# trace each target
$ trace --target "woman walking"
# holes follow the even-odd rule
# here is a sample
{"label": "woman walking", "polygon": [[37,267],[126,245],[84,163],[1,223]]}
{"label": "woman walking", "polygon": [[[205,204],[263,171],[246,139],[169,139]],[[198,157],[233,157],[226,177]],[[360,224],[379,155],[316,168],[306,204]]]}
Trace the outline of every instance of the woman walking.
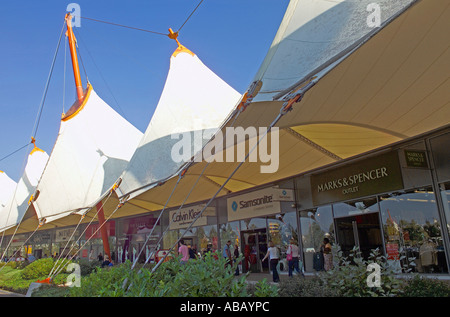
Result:
{"label": "woman walking", "polygon": [[302,274],[303,276],[303,272],[300,271],[299,266],[299,249],[295,240],[296,239],[291,239],[286,254],[287,254],[288,266],[288,276],[291,277],[293,276],[293,272],[294,270],[298,273]]}
{"label": "woman walking", "polygon": [[277,249],[272,241],[270,242],[269,243],[269,247],[265,256],[262,261],[265,261],[269,256],[269,265],[273,275],[273,282],[278,283],[279,281],[279,277],[277,269],[277,267],[279,260],[278,247]]}

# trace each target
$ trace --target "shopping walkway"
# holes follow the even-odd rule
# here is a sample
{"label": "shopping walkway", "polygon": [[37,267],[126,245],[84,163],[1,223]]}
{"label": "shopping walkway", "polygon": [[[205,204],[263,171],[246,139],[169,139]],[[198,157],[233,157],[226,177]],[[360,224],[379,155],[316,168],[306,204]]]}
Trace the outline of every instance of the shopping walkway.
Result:
{"label": "shopping walkway", "polygon": [[3,290],[0,289],[0,297],[25,297],[25,295],[14,293]]}

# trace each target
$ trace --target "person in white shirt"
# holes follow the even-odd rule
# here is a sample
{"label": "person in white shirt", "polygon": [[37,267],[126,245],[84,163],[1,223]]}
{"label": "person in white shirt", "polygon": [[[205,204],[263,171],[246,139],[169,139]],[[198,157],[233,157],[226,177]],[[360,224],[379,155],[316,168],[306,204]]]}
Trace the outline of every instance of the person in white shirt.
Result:
{"label": "person in white shirt", "polygon": [[291,277],[293,276],[293,272],[294,270],[303,275],[303,273],[299,268],[299,248],[296,243],[295,239],[291,239],[286,254],[287,254],[288,266],[288,276]]}
{"label": "person in white shirt", "polygon": [[274,244],[271,240],[269,243],[269,247],[265,256],[262,261],[265,261],[269,256],[270,269],[272,270],[273,276],[273,282],[278,283],[279,281],[279,277],[277,269],[277,267],[279,260],[279,255],[278,248],[276,248]]}

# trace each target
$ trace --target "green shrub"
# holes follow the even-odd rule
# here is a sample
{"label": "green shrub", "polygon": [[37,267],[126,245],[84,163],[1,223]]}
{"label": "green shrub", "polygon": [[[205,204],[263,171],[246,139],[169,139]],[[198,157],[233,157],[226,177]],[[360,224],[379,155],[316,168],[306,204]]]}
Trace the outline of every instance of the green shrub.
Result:
{"label": "green shrub", "polygon": [[17,269],[19,266],[19,262],[13,261],[9,261],[11,262],[3,263],[0,264],[0,268],[3,267],[7,268],[6,267],[14,269]]}
{"label": "green shrub", "polygon": [[54,265],[54,260],[51,258],[46,258],[38,260],[37,260],[31,263],[27,266],[21,271],[21,278],[24,279],[33,279],[35,280],[47,277],[51,271]]}
{"label": "green shrub", "polygon": [[450,285],[445,282],[434,279],[419,276],[418,274],[413,277],[408,279],[401,295],[403,297],[450,297]]}
{"label": "green shrub", "polygon": [[85,276],[90,274],[96,270],[98,268],[99,268],[101,263],[98,261],[89,261],[85,259],[81,259],[74,262],[80,265],[80,272],[82,276]]}
{"label": "green shrub", "polygon": [[339,293],[333,288],[326,286],[324,282],[318,277],[306,278],[300,275],[296,275],[286,280],[282,280],[279,285],[279,296],[282,297],[336,297]]}
{"label": "green shrub", "polygon": [[[334,259],[337,264],[333,269],[325,272],[321,272],[319,276],[327,287],[332,288],[339,296],[348,297],[396,296],[401,294],[404,281],[396,277],[396,268],[390,266],[385,257],[380,255],[378,249],[372,251],[368,260],[364,260],[360,255],[358,248],[355,247],[350,253],[349,257],[344,257],[342,252],[338,247],[334,247],[333,252]],[[381,280],[380,287],[369,287],[367,281],[369,275],[368,266],[373,263],[380,265],[380,274]]]}
{"label": "green shrub", "polygon": [[43,284],[43,285],[38,288],[38,289],[34,290],[31,296],[32,297],[68,297],[70,293],[70,289],[67,287],[62,287],[54,285],[47,285]]}
{"label": "green shrub", "polygon": [[82,278],[80,288],[75,287],[71,288],[71,296],[80,297],[91,297],[95,296],[110,297],[184,297],[219,297],[223,296],[236,297],[248,296],[246,289],[246,275],[240,278],[234,277],[234,268],[225,266],[226,260],[219,255],[217,259],[212,255],[207,255],[202,259],[188,261],[185,265],[181,265],[178,257],[162,264],[153,274],[150,268],[146,267],[139,270],[131,270],[131,263],[129,262],[114,267],[100,268],[88,276]]}
{"label": "green shrub", "polygon": [[264,279],[257,282],[254,287],[254,290],[252,290],[253,296],[258,297],[277,297],[278,295],[278,287],[279,286],[268,283],[266,278],[264,278]]}

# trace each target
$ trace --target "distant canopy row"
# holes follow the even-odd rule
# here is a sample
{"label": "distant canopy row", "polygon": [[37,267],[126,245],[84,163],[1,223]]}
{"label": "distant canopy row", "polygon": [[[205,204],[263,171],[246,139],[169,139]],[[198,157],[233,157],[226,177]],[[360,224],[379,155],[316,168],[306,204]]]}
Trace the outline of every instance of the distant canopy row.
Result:
{"label": "distant canopy row", "polygon": [[[274,40],[247,93],[241,95],[205,66],[195,54],[180,44],[171,57],[166,83],[156,109],[144,135],[105,103],[88,82],[82,104],[77,104],[76,111],[63,115],[58,136],[50,156],[36,147],[30,154],[23,176],[16,185],[5,173],[0,173],[0,232],[33,232],[38,226],[42,229],[75,224],[92,219],[100,203],[108,217],[118,209],[114,217],[137,214],[162,209],[177,181],[177,177],[189,161],[174,162],[170,154],[176,140],[170,137],[174,134],[224,130],[232,121],[235,126],[267,127],[280,111],[281,106],[298,94],[302,94],[302,100],[276,124],[280,129],[280,165],[277,173],[261,174],[257,165],[245,164],[232,178],[227,179],[239,162],[196,163],[189,168],[169,207],[208,199],[223,185],[222,195],[263,184],[313,169],[449,124],[449,67],[448,39],[443,31],[449,29],[450,9],[445,1],[423,0],[379,0],[381,25],[374,28],[368,21],[371,0],[291,0]],[[185,200],[194,185],[202,187]],[[235,117],[244,104],[245,110]]]}

